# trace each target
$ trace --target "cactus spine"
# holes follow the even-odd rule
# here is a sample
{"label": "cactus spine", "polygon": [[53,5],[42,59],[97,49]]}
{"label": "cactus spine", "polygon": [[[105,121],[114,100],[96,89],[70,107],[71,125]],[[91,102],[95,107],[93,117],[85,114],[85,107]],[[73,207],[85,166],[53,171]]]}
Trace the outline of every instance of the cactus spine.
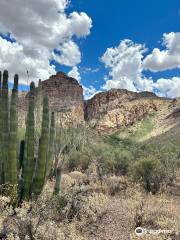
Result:
{"label": "cactus spine", "polygon": [[33,177],[35,163],[34,162],[34,124],[35,126],[34,119],[35,99],[35,85],[33,81],[30,85],[29,101],[27,117],[26,124],[25,144],[24,155],[24,159],[22,175],[24,181],[23,192],[23,198],[29,199],[31,192],[32,179]]}
{"label": "cactus spine", "polygon": [[11,97],[10,112],[9,132],[9,142],[8,147],[9,145],[8,158],[8,182],[13,185],[17,185],[17,137],[18,119],[17,111],[18,97],[18,75],[15,75],[14,78],[14,84]]}
{"label": "cactus spine", "polygon": [[48,100],[47,96],[44,96],[43,101],[43,111],[42,122],[41,135],[39,143],[38,159],[37,160],[36,173],[35,178],[33,182],[33,188],[32,192],[37,196],[40,194],[43,188],[46,175],[46,167],[47,155],[49,139],[49,109]]}
{"label": "cactus spine", "polygon": [[46,176],[49,177],[52,167],[54,158],[54,149],[55,133],[55,119],[54,112],[52,112],[51,115],[51,123],[50,130],[49,145],[48,155],[46,165]]}
{"label": "cactus spine", "polygon": [[4,183],[8,181],[8,144],[9,126],[9,108],[8,91],[8,72],[6,69],[3,74],[3,78],[2,93],[2,150],[3,168],[3,181]]}

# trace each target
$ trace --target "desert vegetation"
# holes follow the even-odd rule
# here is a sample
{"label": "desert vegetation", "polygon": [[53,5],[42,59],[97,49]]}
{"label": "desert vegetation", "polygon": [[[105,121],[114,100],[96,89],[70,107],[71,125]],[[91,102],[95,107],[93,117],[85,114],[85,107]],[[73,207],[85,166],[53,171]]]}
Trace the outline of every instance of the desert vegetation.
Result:
{"label": "desert vegetation", "polygon": [[[134,232],[137,227],[152,230],[170,230],[166,233],[154,236],[146,234],[142,239],[180,239],[180,221],[179,217],[180,205],[180,156],[179,149],[180,141],[179,137],[180,129],[178,124],[175,130],[176,134],[168,133],[163,134],[159,137],[143,141],[139,141],[155,128],[153,119],[157,116],[153,113],[137,123],[137,127],[133,130],[127,127],[110,134],[99,134],[87,124],[78,125],[71,122],[64,125],[61,112],[51,112],[48,102],[48,98],[41,88],[41,81],[37,89],[32,81],[30,85],[30,91],[28,95],[28,109],[25,128],[18,128],[18,74],[14,78],[14,85],[11,92],[8,88],[8,72],[4,71],[0,78],[0,213],[0,239],[48,239],[64,240],[107,239],[113,234],[111,229],[113,222],[110,215],[120,220],[115,223],[122,233],[122,238],[118,235],[112,239],[139,239]],[[108,220],[104,223],[105,232],[101,231],[99,227],[103,224],[104,219]],[[113,202],[114,211],[109,212]],[[106,233],[107,228],[109,232],[103,238],[102,234]]]}

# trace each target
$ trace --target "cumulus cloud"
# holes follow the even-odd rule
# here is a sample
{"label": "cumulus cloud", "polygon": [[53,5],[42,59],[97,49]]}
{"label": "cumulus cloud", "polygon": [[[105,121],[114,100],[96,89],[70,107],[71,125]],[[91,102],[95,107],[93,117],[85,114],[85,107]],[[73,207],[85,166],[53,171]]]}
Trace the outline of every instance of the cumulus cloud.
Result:
{"label": "cumulus cloud", "polygon": [[57,54],[53,53],[53,57],[55,61],[61,64],[68,66],[75,66],[75,65],[80,63],[81,61],[81,54],[79,48],[77,44],[70,40],[70,41],[60,44],[60,45],[56,50]]}
{"label": "cumulus cloud", "polygon": [[180,68],[180,32],[175,33],[173,32],[169,33],[165,33],[163,36],[163,46],[166,48],[163,50],[161,50],[157,48],[154,48],[151,54],[147,55],[143,62],[143,66],[144,68],[152,71],[155,72],[167,70],[169,69]]}
{"label": "cumulus cloud", "polygon": [[108,90],[112,88],[118,88],[127,89],[133,91],[141,91],[145,89],[150,91],[152,90],[151,81],[147,81],[142,75],[142,69],[143,71],[142,65],[143,53],[145,53],[146,49],[144,45],[140,44],[136,44],[131,41],[131,40],[126,39],[121,41],[118,47],[112,48],[108,48],[104,54],[101,59],[104,64],[105,64],[106,68],[110,69],[109,75],[105,78],[106,83],[103,87],[103,89]]}
{"label": "cumulus cloud", "polygon": [[75,78],[79,83],[81,80],[81,78],[78,67],[76,66],[74,66],[71,70],[70,72],[69,70],[68,76]]}
{"label": "cumulus cloud", "polygon": [[12,43],[7,41],[4,39],[0,38],[0,63],[1,69],[8,69],[10,73],[10,79],[12,79],[14,73],[19,73],[20,75],[20,79],[22,84],[30,84],[26,81],[28,81],[28,76],[29,75],[31,79],[32,80],[45,79],[49,77],[51,75],[55,74],[55,70],[54,66],[49,66],[48,56],[46,56],[46,52],[43,52],[35,58],[30,57],[25,54],[23,46],[16,42]]}
{"label": "cumulus cloud", "polygon": [[[180,96],[180,77],[174,77],[170,79],[162,79],[154,80],[145,76],[143,72],[144,70],[144,55],[147,50],[144,45],[140,44],[136,44],[130,40],[125,39],[120,42],[119,46],[113,48],[108,48],[104,54],[101,58],[102,62],[106,65],[104,66],[109,69],[109,73],[105,77],[105,83],[102,87],[103,90],[108,90],[113,88],[117,88],[126,89],[133,91],[152,91],[156,92],[160,96],[169,97],[171,98]],[[163,36],[165,37],[164,42],[169,50],[169,54],[176,54],[179,50],[179,43],[176,39],[172,39],[172,34],[167,34]]]}
{"label": "cumulus cloud", "polygon": [[159,96],[165,97],[172,98],[180,97],[180,77],[174,77],[170,79],[166,79],[162,78],[157,80],[158,81],[154,83],[154,87],[156,90]]}
{"label": "cumulus cloud", "polygon": [[[45,79],[49,75],[54,73],[54,66],[48,62],[53,59],[59,63],[68,66],[74,66],[81,61],[81,54],[78,45],[73,40],[74,36],[78,38],[87,36],[90,32],[92,25],[92,20],[88,17],[86,13],[80,12],[82,13],[73,12],[68,15],[66,13],[66,9],[70,1],[68,0],[41,0],[37,1],[31,0],[27,1],[15,0],[13,2],[5,0],[0,0],[0,32],[5,34],[9,32],[16,41],[15,44],[7,41],[0,36],[1,44],[0,58],[4,65],[12,72],[17,72],[21,75],[21,79],[25,81],[25,69],[29,69],[31,80],[36,80],[39,78]],[[4,57],[9,55],[13,57],[12,62],[10,57],[6,58]],[[58,49],[59,53],[54,53],[54,49]],[[13,49],[14,54],[10,53]],[[16,63],[15,59],[18,59]]]}

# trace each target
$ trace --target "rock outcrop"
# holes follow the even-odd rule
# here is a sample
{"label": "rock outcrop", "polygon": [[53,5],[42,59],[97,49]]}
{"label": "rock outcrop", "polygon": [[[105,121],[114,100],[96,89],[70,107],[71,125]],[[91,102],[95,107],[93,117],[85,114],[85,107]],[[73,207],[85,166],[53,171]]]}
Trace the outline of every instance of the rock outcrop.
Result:
{"label": "rock outcrop", "polygon": [[[109,131],[117,129],[123,126],[131,125],[151,113],[157,111],[165,102],[175,104],[172,100],[157,97],[154,93],[146,92],[138,93],[120,89],[113,89],[109,91],[96,94],[92,99],[85,101],[83,99],[83,87],[73,78],[69,77],[63,73],[60,72],[52,76],[49,79],[42,82],[42,90],[48,95],[50,107],[52,111],[56,112],[63,124],[71,123],[78,124],[84,122],[84,120],[94,128],[100,131]],[[28,95],[26,92],[21,92],[19,96],[19,125],[24,126],[27,111]]]}
{"label": "rock outcrop", "polygon": [[[48,79],[42,82],[42,89],[47,95],[49,99],[49,103],[51,110],[52,111],[56,112],[61,119],[63,119],[63,123],[65,124],[68,122],[73,122],[77,124],[84,122],[84,110],[83,93],[83,89],[76,79],[69,77],[62,72],[58,72],[57,74],[52,76]],[[22,126],[24,125],[27,111],[28,98],[28,94],[25,92],[21,92],[19,95],[19,125]]]}
{"label": "rock outcrop", "polygon": [[99,93],[89,100],[85,102],[85,120],[89,122],[91,126],[95,128],[100,131],[109,131],[125,126],[130,125],[141,119],[148,114],[157,111],[164,102],[165,101],[170,101],[163,98],[157,97],[154,93],[146,92],[137,93],[126,90],[118,89],[113,89],[107,92]]}

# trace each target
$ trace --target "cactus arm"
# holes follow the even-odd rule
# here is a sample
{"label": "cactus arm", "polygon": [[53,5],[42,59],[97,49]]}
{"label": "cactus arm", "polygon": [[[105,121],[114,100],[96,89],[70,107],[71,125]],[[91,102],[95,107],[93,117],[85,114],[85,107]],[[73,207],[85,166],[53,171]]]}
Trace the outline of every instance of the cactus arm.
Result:
{"label": "cactus arm", "polygon": [[49,112],[48,99],[46,95],[43,100],[43,112],[42,123],[41,136],[39,144],[39,148],[38,155],[36,170],[35,177],[33,183],[32,191],[36,197],[37,196],[41,193],[41,192],[43,188],[45,180],[46,172],[46,164],[48,147],[49,139]]}
{"label": "cactus arm", "polygon": [[9,145],[8,154],[8,179],[9,183],[13,185],[17,185],[17,138],[18,120],[17,108],[18,100],[18,75],[15,75],[14,80],[14,84],[12,92],[10,108],[10,112],[9,131],[9,142],[8,147]]}
{"label": "cactus arm", "polygon": [[8,144],[9,126],[9,108],[8,91],[8,72],[6,69],[3,73],[3,77],[2,92],[2,150],[3,168],[3,182],[7,182],[8,180]]}
{"label": "cactus arm", "polygon": [[35,164],[34,161],[34,127],[35,123],[34,118],[35,98],[35,86],[33,82],[30,85],[29,102],[28,106],[28,110],[26,124],[25,144],[24,155],[24,159],[22,173],[23,183],[24,181],[23,190],[23,198],[28,199],[30,199],[29,198],[31,194],[31,188],[34,171]]}
{"label": "cactus arm", "polygon": [[50,135],[49,140],[49,146],[47,159],[46,166],[46,176],[49,177],[52,167],[54,158],[54,150],[55,134],[55,121],[54,112],[52,112],[51,117]]}

